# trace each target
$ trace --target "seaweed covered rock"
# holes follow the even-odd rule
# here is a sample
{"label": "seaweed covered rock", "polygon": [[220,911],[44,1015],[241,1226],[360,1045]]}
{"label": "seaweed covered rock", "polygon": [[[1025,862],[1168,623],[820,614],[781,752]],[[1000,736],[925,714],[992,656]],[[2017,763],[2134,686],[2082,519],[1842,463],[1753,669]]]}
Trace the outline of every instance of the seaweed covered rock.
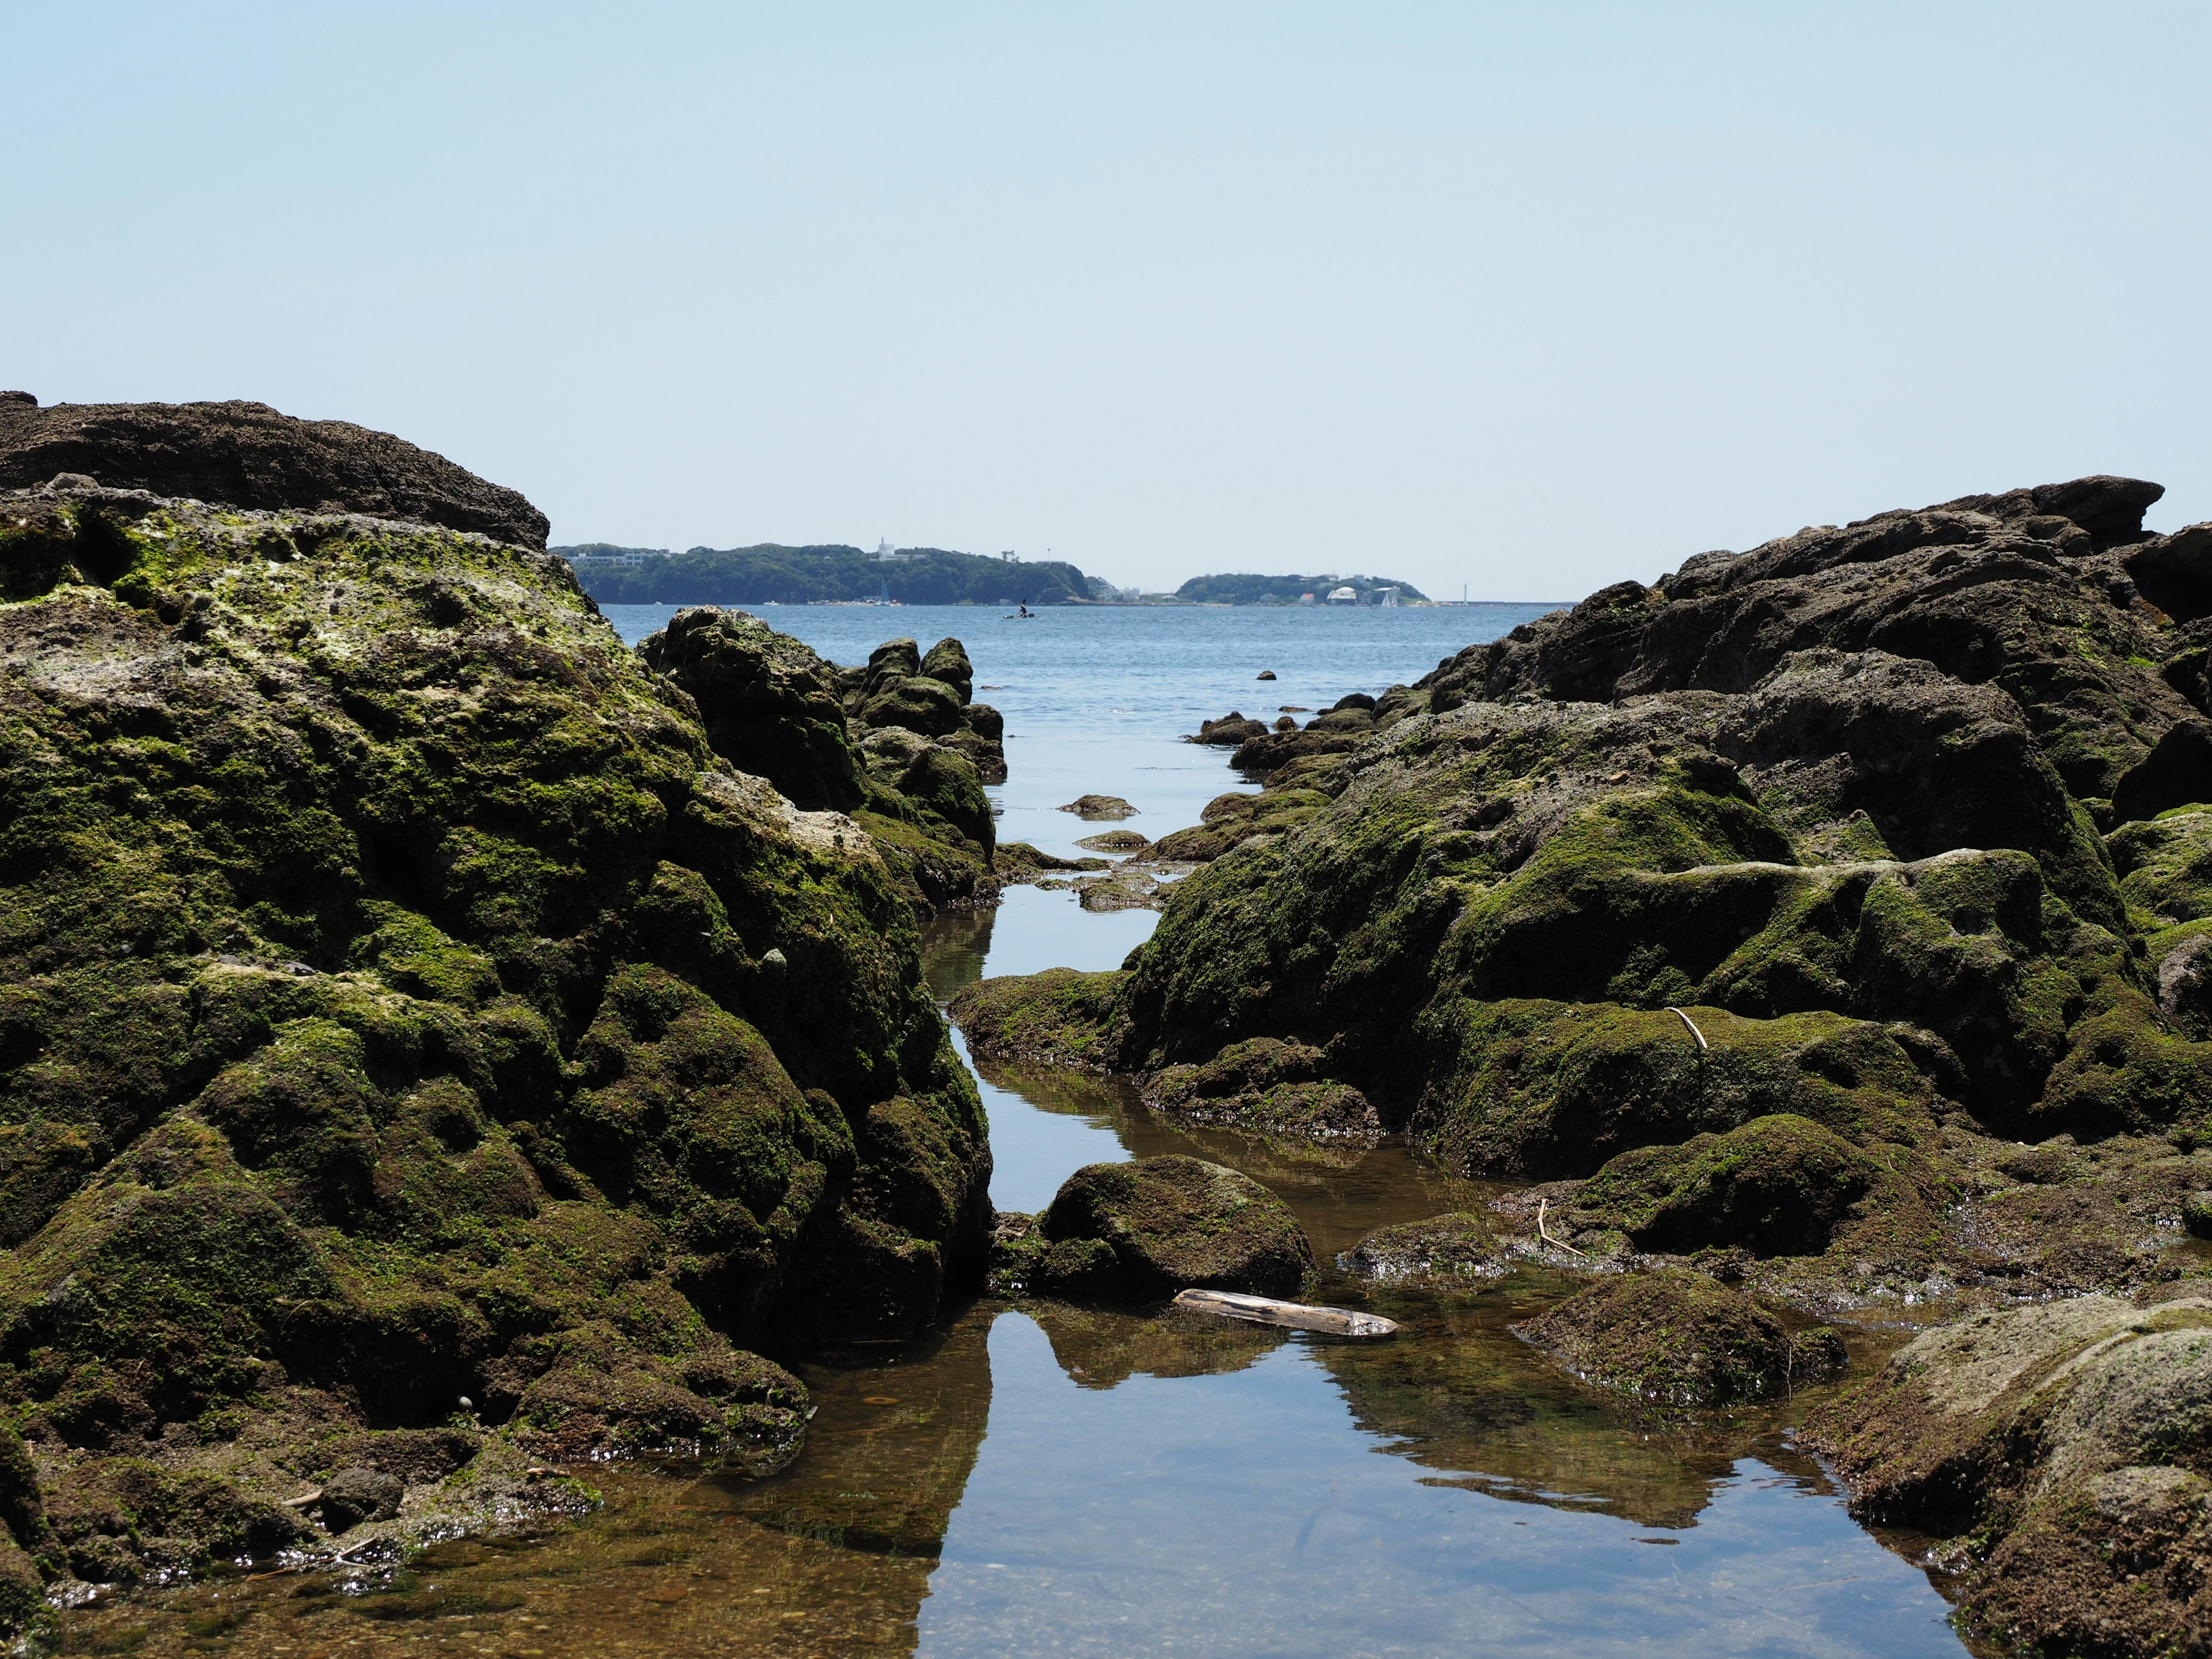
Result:
{"label": "seaweed covered rock", "polygon": [[678,611],[636,648],[647,666],[678,685],[696,703],[710,744],[738,769],[765,778],[801,809],[853,811],[866,798],[859,763],[847,732],[842,689],[836,669],[805,646],[741,611],[694,606]]}
{"label": "seaweed covered rock", "polygon": [[[1598,1180],[1563,1199],[1562,1226],[1663,1254],[1741,1251],[1763,1290],[1810,1297],[2061,1293],[2174,1277],[2175,1152],[2212,1139],[2212,528],[2153,537],[2140,524],[2157,486],[2101,477],[1804,531],[1744,554],[1701,554],[1651,586],[1629,582],[1447,659],[1414,684],[1344,699],[1296,731],[1244,732],[1234,760],[1262,789],[1221,797],[1154,849],[1201,866],[1167,890],[1162,921],[1105,998],[1055,1012],[1052,1049],[1137,1079],[1162,1103],[1238,1120],[1268,1115],[1268,1087],[1227,1085],[1254,1047],[1320,1057],[1306,1077],[1358,1093],[1376,1121],[1458,1172],[1532,1180]],[[2042,1195],[1993,1175],[1993,1148],[2061,1135],[2118,1149],[2091,1182]],[[1046,991],[996,990],[1003,1024]]]}
{"label": "seaweed covered rock", "polygon": [[1203,1064],[1168,1067],[1146,1079],[1142,1097],[1147,1105],[1195,1121],[1220,1123],[1320,1141],[1343,1140],[1372,1145],[1380,1138],[1381,1126],[1375,1108],[1358,1090],[1327,1076],[1327,1057],[1322,1051],[1297,1043],[1262,1037],[1231,1045]]}
{"label": "seaweed covered rock", "polygon": [[1846,1360],[1840,1336],[1826,1327],[1793,1331],[1749,1297],[1704,1274],[1674,1267],[1602,1279],[1544,1314],[1513,1327],[1517,1334],[1592,1384],[1665,1407],[1715,1407],[1777,1397],[1841,1370]]}
{"label": "seaweed covered rock", "polygon": [[1030,1283],[1044,1294],[1079,1299],[1151,1298],[1194,1287],[1279,1296],[1295,1295],[1312,1261],[1310,1247],[1286,1205],[1256,1182],[1231,1168],[1172,1154],[1127,1163],[1089,1164],[1068,1177],[1042,1218],[1038,1231],[1048,1247]]}
{"label": "seaweed covered rock", "polygon": [[1686,1254],[1716,1246],[1741,1245],[1759,1255],[1815,1255],[1826,1249],[1837,1228],[1881,1181],[1881,1165],[1833,1133],[1802,1117],[1780,1113],[1759,1118],[1723,1134],[1701,1134],[1680,1146],[1638,1148],[1613,1159],[1582,1186],[1574,1204],[1576,1224],[1618,1229],[1643,1251]]}
{"label": "seaweed covered rock", "polygon": [[1050,969],[1033,975],[998,977],[964,986],[952,999],[946,1012],[976,1054],[994,1059],[1100,1070],[1106,1069],[1120,1052],[1122,1019],[1121,996],[1124,975],[1118,972],[1087,973],[1068,969]]}
{"label": "seaweed covered rock", "polygon": [[1961,1540],[1969,1567],[1964,1601],[1968,1623],[2033,1651],[2149,1656],[2187,1651],[2212,1624],[2212,1300],[2198,1291],[2143,1304],[2100,1295],[1973,1316],[1916,1337],[1875,1376],[1817,1411],[1809,1431],[1849,1485],[1855,1514]]}
{"label": "seaweed covered rock", "polygon": [[[981,1279],[989,1227],[985,1121],[921,979],[915,913],[870,834],[839,812],[805,811],[719,754],[695,698],[625,648],[550,556],[486,536],[357,514],[207,504],[74,483],[0,501],[0,1401],[33,1442],[68,1571],[112,1579],[274,1547],[304,1522],[273,1501],[324,1462],[309,1449],[359,1433],[439,1433],[465,1396],[501,1443],[540,1436],[570,1454],[675,1446],[746,1469],[788,1458],[804,1421],[804,1391],[744,1349],[921,1329],[950,1287]],[[732,641],[719,621],[694,622],[695,667]],[[714,716],[732,745],[746,717],[734,698]]]}
{"label": "seaweed covered rock", "polygon": [[[856,736],[891,730],[903,732],[967,763],[978,783],[1003,783],[1007,776],[1003,745],[1003,717],[994,707],[973,702],[974,670],[960,640],[947,636],[923,655],[913,639],[893,640],[874,649],[865,666],[843,671],[841,677],[848,715]],[[984,847],[989,845],[987,808]]]}
{"label": "seaweed covered rock", "polygon": [[1474,1285],[1502,1277],[1510,1265],[1510,1253],[1488,1219],[1463,1211],[1377,1229],[1339,1258],[1338,1265],[1346,1271],[1388,1282],[1425,1283],[1444,1287]]}
{"label": "seaweed covered rock", "polygon": [[[995,825],[982,784],[1006,777],[996,711],[963,703],[971,675],[957,640],[941,641],[928,660],[959,678],[958,688],[903,670],[918,667],[912,641],[892,641],[871,658],[878,699],[850,709],[846,675],[805,646],[742,612],[695,606],[680,611],[637,647],[643,660],[693,701],[716,753],[738,770],[764,777],[798,807],[848,811],[867,834],[908,902],[927,910],[991,897]],[[901,696],[951,711],[944,720],[902,713],[891,704]],[[975,732],[988,728],[988,744]]]}

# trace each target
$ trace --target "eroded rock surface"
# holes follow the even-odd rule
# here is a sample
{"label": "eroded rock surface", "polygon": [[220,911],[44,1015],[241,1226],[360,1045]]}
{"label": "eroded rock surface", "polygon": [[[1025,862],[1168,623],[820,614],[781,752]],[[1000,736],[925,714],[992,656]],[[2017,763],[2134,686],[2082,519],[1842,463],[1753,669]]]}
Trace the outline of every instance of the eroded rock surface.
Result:
{"label": "eroded rock surface", "polygon": [[[746,1345],[896,1334],[927,1325],[948,1287],[981,1278],[989,1224],[985,1122],[920,977],[915,912],[863,817],[831,809],[856,781],[825,733],[818,677],[770,636],[690,612],[656,672],[623,646],[532,535],[439,527],[433,506],[397,492],[270,507],[260,471],[238,486],[216,473],[148,475],[198,502],[78,480],[0,497],[0,1397],[27,1438],[8,1532],[45,1576],[123,1581],[323,1535],[294,1497],[348,1470],[445,1529],[580,1501],[532,1460],[666,1450],[756,1471],[788,1460],[805,1427],[805,1390]],[[271,477],[317,477],[330,434],[260,412],[247,424],[291,458]],[[168,431],[161,410],[99,430]],[[731,757],[784,766],[786,793]],[[455,501],[510,495],[452,486]]]}
{"label": "eroded rock surface", "polygon": [[[2141,526],[2157,485],[2099,477],[1805,530],[1742,554],[1701,554],[1655,584],[1620,583],[1376,696],[1352,696],[1295,729],[1209,721],[1260,792],[1224,794],[1152,851],[1200,866],[1168,892],[1160,927],[1116,974],[977,986],[954,1012],[1000,1060],[1066,1061],[1130,1075],[1154,1103],[1273,1133],[1337,1134],[1342,1117],[1297,1103],[1352,1098],[1452,1170],[1535,1185],[1500,1207],[1552,1268],[1607,1270],[1582,1306],[1618,1311],[1530,1332],[1582,1373],[1685,1401],[1766,1396],[1796,1376],[1777,1308],[1945,1316],[2027,1298],[2166,1294],[2204,1281],[2209,1264],[2187,1243],[2212,1182],[2212,525],[2154,536]],[[2191,1538],[2210,1427],[2185,1419],[2167,1476],[2117,1463],[2073,1489],[2122,1554]],[[2057,1598],[2016,1592],[1989,1615],[2020,1640],[2090,1643]],[[1734,1331],[1695,1376],[1651,1374],[1638,1356],[1652,1329]],[[1988,1510],[1992,1564],[2043,1520],[2002,1504]],[[2112,1652],[2163,1652],[2158,1639],[2115,1616]],[[2080,1620],[2107,1613],[2118,1580],[2086,1592]],[[1419,1251],[1376,1243],[1370,1272]]]}

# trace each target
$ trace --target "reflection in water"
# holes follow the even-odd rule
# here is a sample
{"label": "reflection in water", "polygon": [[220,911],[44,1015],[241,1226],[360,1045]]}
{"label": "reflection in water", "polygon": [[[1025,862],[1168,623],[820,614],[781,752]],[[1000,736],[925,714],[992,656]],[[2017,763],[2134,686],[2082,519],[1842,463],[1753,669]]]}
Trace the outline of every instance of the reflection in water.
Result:
{"label": "reflection in water", "polygon": [[1204,1653],[1209,1655],[1743,1653],[1934,1655],[1961,1650],[1923,1577],[1855,1528],[1816,1478],[1747,1458],[1715,1468],[1698,1523],[1683,1530],[1566,1507],[1516,1504],[1432,1479],[1349,1420],[1315,1338],[1279,1335],[1199,1375],[1135,1375],[1103,1390],[1070,1375],[1054,1319],[1007,1313],[991,1330],[992,1425],[920,1614],[920,1653],[929,1659],[983,1655]]}

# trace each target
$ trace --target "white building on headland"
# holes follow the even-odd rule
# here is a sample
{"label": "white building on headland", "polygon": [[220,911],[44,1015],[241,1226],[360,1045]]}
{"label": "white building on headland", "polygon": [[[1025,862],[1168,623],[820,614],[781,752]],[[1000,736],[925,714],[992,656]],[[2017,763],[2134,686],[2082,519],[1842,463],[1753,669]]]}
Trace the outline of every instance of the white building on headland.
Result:
{"label": "white building on headland", "polygon": [[1332,605],[1358,605],[1358,599],[1357,590],[1347,584],[1335,588],[1328,594],[1328,602]]}

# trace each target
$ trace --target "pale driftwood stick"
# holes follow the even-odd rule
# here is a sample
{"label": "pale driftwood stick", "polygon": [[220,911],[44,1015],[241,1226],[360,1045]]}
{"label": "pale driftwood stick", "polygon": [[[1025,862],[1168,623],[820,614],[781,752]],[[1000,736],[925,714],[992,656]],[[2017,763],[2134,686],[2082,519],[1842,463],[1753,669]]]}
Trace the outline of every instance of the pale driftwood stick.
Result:
{"label": "pale driftwood stick", "polygon": [[1696,1040],[1701,1051],[1709,1051],[1710,1045],[1700,1030],[1686,1012],[1679,1007],[1670,1006],[1667,1011],[1675,1013]]}
{"label": "pale driftwood stick", "polygon": [[1540,1237],[1544,1241],[1574,1255],[1588,1259],[1585,1253],[1549,1234],[1546,1223],[1548,1199],[1540,1197],[1537,1224]]}
{"label": "pale driftwood stick", "polygon": [[1186,1288],[1173,1299],[1176,1305],[1197,1311],[1255,1322],[1278,1325],[1349,1337],[1379,1337],[1390,1335],[1399,1328],[1395,1322],[1378,1316],[1354,1310],[1293,1303],[1245,1294]]}

